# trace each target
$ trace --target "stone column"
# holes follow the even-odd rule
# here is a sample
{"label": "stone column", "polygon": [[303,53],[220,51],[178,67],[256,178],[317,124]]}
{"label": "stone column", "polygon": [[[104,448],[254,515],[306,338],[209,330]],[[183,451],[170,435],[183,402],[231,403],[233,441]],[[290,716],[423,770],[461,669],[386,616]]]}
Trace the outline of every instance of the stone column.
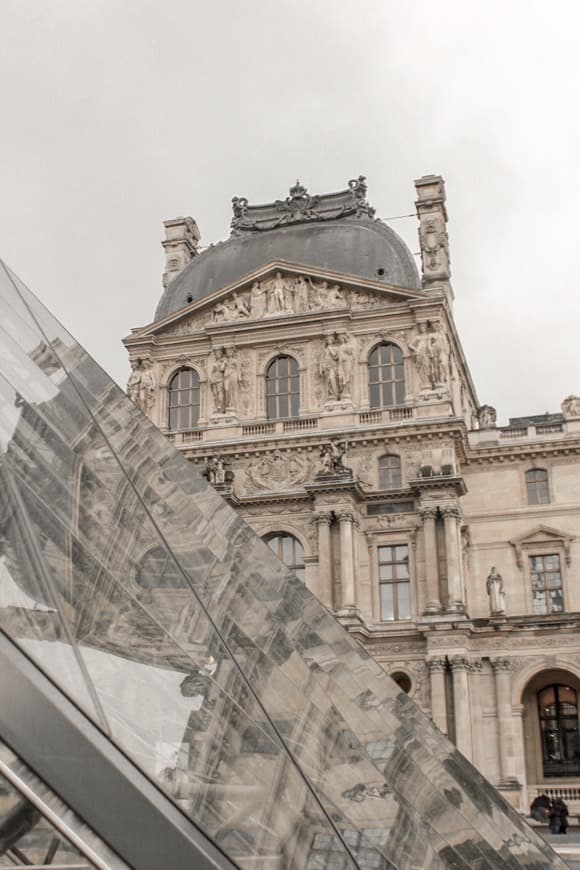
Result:
{"label": "stone column", "polygon": [[333,606],[332,581],[332,565],[330,539],[330,526],[332,518],[330,513],[315,513],[313,517],[313,522],[317,525],[318,531],[318,581],[315,593],[324,606],[331,610]]}
{"label": "stone column", "polygon": [[341,612],[352,613],[357,611],[354,570],[354,550],[353,533],[354,515],[348,511],[344,511],[337,514],[340,525],[341,588]]}
{"label": "stone column", "polygon": [[434,723],[443,734],[447,735],[448,731],[445,683],[445,675],[446,663],[444,658],[427,660],[427,666],[429,671],[430,683],[431,714]]}
{"label": "stone column", "polygon": [[509,659],[499,658],[490,661],[494,673],[497,717],[497,727],[501,778],[500,785],[505,786],[510,786],[517,783],[513,765],[514,757],[511,700],[511,680],[510,676],[511,664]]}
{"label": "stone column", "polygon": [[465,658],[458,656],[450,660],[453,680],[454,712],[456,739],[456,745],[459,751],[471,762],[473,753],[472,742],[469,691],[469,661]]}
{"label": "stone column", "polygon": [[446,553],[448,589],[448,598],[447,611],[457,613],[465,613],[465,606],[463,595],[460,562],[460,547],[458,525],[460,514],[458,509],[453,507],[443,509],[442,513],[444,518]]}
{"label": "stone column", "polygon": [[425,566],[426,598],[427,602],[424,613],[429,615],[441,612],[437,550],[435,526],[436,508],[427,508],[419,511],[423,522],[423,541]]}
{"label": "stone column", "polygon": [[484,742],[484,737],[481,698],[481,688],[482,664],[481,659],[470,662],[471,716],[473,751],[473,761],[480,771],[483,771],[483,766],[485,755],[483,750]]}

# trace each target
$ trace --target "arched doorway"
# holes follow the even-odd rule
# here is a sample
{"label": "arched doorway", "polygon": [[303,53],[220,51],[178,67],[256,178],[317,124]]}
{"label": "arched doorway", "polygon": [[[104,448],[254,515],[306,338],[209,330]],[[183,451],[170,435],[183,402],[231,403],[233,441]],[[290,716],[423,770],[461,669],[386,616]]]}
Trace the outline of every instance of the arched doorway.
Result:
{"label": "arched doorway", "polygon": [[527,781],[529,785],[567,783],[580,784],[580,727],[579,723],[580,679],[567,670],[554,668],[539,673],[528,682],[522,694],[524,743]]}

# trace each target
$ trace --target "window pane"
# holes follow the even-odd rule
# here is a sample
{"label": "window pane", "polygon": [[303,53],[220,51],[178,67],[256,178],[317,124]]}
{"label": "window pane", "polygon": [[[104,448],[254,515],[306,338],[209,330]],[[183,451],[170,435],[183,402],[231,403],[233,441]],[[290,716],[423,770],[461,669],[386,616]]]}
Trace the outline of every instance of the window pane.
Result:
{"label": "window pane", "polygon": [[392,584],[382,584],[380,588],[381,594],[381,617],[383,621],[394,620],[393,592],[393,588]]}
{"label": "window pane", "polygon": [[392,564],[381,564],[379,567],[379,579],[382,581],[389,580],[393,580],[393,568]]}
{"label": "window pane", "polygon": [[278,400],[278,412],[277,417],[284,418],[289,416],[288,409],[289,408],[288,403],[288,395],[281,395]]}
{"label": "window pane", "polygon": [[397,561],[408,560],[408,547],[405,545],[400,545],[395,548],[395,557]]}
{"label": "window pane", "polygon": [[370,384],[370,407],[381,407],[381,399],[380,388],[378,384]]}
{"label": "window pane", "polygon": [[411,619],[410,594],[410,587],[408,583],[399,583],[397,586],[397,613],[398,619]]}

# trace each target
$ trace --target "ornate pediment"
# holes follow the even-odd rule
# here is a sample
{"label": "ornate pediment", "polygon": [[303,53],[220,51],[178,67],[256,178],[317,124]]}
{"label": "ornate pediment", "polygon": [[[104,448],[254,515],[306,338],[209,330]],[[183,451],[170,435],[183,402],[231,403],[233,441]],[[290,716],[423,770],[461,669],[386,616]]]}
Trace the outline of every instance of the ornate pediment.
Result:
{"label": "ornate pediment", "polygon": [[567,564],[571,563],[571,543],[574,537],[565,532],[540,524],[526,534],[513,538],[509,541],[510,545],[514,547],[518,567],[522,567],[523,563],[523,551],[536,547],[551,545],[564,549]]}

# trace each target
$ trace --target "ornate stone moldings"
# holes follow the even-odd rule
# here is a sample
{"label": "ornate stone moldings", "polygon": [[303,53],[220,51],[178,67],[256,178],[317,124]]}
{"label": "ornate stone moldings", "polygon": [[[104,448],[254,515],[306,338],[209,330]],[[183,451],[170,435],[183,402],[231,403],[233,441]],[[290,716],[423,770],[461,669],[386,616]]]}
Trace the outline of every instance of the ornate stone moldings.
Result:
{"label": "ornate stone moldings", "polygon": [[279,449],[269,454],[260,457],[249,464],[246,471],[248,479],[256,490],[283,490],[290,489],[300,486],[308,477],[311,471],[312,464],[309,459],[297,453],[282,453]]}
{"label": "ornate stone moldings", "polygon": [[233,217],[231,222],[232,236],[268,230],[293,224],[332,220],[349,216],[360,217],[364,215],[373,218],[374,210],[367,202],[367,187],[366,178],[361,175],[357,178],[349,180],[347,189],[324,195],[310,195],[305,187],[298,181],[290,188],[288,197],[284,200],[277,200],[273,203],[255,206],[250,205],[246,197],[234,197],[232,201]]}

